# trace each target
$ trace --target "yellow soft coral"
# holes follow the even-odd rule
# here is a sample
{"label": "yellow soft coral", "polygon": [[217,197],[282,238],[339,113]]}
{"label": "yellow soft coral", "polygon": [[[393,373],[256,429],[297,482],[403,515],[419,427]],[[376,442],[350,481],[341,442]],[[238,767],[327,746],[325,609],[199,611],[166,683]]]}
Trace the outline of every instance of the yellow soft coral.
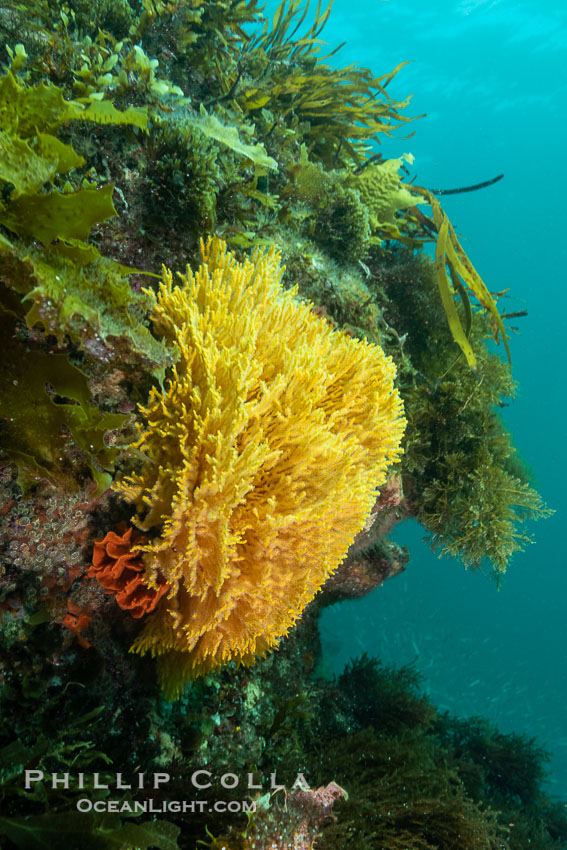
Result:
{"label": "yellow soft coral", "polygon": [[164,577],[170,588],[131,649],[162,656],[160,675],[165,692],[173,698],[187,679],[232,660],[249,663],[280,640],[339,563],[370,512],[388,465],[397,459],[404,426],[402,403],[393,385],[395,367],[379,347],[336,331],[280,285],[279,253],[257,251],[241,264],[216,237],[202,247],[203,264],[194,276],[189,269],[177,287],[166,269],[153,312],[154,327],[177,349],[180,357],[164,392],[153,390],[144,414],[147,422],[136,445],[148,458],[140,473],[129,476],[117,486],[124,497],[138,505],[134,523],[144,530],[160,527],[159,535],[143,546],[147,584],[155,587]]}

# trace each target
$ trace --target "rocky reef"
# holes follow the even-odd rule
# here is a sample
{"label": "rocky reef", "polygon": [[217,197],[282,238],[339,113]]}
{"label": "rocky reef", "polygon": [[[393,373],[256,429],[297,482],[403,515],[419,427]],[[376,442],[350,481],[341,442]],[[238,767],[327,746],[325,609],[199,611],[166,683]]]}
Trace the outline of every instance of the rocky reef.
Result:
{"label": "rocky reef", "polygon": [[66,846],[72,850],[118,848],[269,850],[559,848],[567,845],[565,811],[542,793],[545,753],[521,735],[504,735],[480,719],[466,721],[440,714],[422,695],[413,669],[391,670],[366,656],[354,661],[334,683],[320,677],[317,617],[322,606],[366,594],[406,568],[410,556],[387,537],[396,523],[410,516],[421,522],[435,550],[458,556],[467,567],[488,564],[499,581],[513,555],[530,541],[525,522],[548,513],[497,412],[515,390],[508,320],[472,265],[434,194],[409,182],[410,154],[383,161],[374,143],[400,127],[419,129],[406,101],[392,100],[387,87],[404,63],[378,77],[367,69],[332,65],[319,37],[332,9],[284,0],[270,22],[256,0],[70,0],[66,3],[0,1],[0,312],[2,331],[0,453],[1,837],[6,850]]}

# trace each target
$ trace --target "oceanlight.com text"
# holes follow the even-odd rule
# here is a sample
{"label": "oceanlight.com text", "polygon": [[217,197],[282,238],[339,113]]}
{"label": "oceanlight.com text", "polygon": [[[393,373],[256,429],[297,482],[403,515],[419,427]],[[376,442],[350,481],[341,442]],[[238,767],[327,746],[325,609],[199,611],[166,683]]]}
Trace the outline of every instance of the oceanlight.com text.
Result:
{"label": "oceanlight.com text", "polygon": [[86,813],[91,811],[102,812],[142,814],[151,813],[184,813],[188,814],[211,813],[231,813],[256,812],[256,801],[237,800],[227,801],[220,800],[213,802],[201,800],[185,801],[156,801],[152,800],[136,801],[112,800],[99,800],[93,801],[87,798],[82,798],[77,801],[76,807],[78,811]]}

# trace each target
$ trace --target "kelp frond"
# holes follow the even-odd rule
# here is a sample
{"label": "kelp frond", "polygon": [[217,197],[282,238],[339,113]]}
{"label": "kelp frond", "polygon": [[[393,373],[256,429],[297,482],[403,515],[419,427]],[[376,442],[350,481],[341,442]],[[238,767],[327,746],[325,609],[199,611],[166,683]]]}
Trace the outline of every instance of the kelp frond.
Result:
{"label": "kelp frond", "polygon": [[[282,0],[274,14],[272,27],[269,31],[267,22],[259,39],[262,48],[275,59],[284,57],[288,60],[297,58],[301,54],[319,53],[319,45],[323,43],[318,37],[322,31],[329,17],[333,1],[330,0],[325,10],[321,11],[322,4],[319,0],[313,24],[300,40],[293,41],[294,37],[303,23],[307,15],[310,3],[303,4],[303,0]],[[337,52],[342,45],[338,45],[325,59]],[[294,21],[299,15],[299,19],[291,32],[289,31]],[[278,49],[282,50],[281,56],[278,56]]]}
{"label": "kelp frond", "polygon": [[[489,315],[494,337],[497,342],[501,335],[510,367],[511,357],[506,331],[495,301],[482,279],[472,264],[457,237],[452,225],[439,202],[431,192],[423,187],[411,186],[411,190],[422,196],[431,207],[433,214],[433,221],[437,236],[435,258],[435,266],[440,295],[453,338],[461,349],[471,369],[475,370],[477,366],[476,357],[470,344],[469,338],[472,321],[472,310],[467,289],[474,295]],[[452,289],[458,293],[463,304],[465,316],[465,327],[463,327],[454,299]]]}
{"label": "kelp frond", "polygon": [[337,70],[325,63],[342,45],[321,57],[321,47],[324,43],[319,37],[329,17],[333,0],[324,8],[321,0],[317,4],[314,20],[302,37],[294,38],[308,15],[310,3],[302,0],[282,0],[276,11],[271,26],[266,21],[261,33],[243,47],[242,62],[257,71],[245,79],[244,73],[235,98],[241,110],[258,120],[266,109],[295,129],[301,124],[302,135],[309,148],[311,157],[332,168],[359,166],[370,152],[370,142],[383,133],[388,134],[414,118],[399,113],[409,105],[410,97],[400,101],[393,100],[386,91],[388,85],[406,62],[401,63],[389,73],[376,77],[367,69],[352,65]]}

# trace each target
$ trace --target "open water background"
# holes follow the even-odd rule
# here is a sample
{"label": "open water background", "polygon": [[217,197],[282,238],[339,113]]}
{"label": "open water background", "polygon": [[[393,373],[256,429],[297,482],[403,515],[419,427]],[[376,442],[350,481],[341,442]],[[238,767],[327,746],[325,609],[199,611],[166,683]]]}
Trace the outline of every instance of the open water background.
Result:
{"label": "open water background", "polygon": [[[503,732],[524,732],[537,737],[552,754],[550,791],[567,800],[567,563],[565,529],[566,420],[567,198],[564,155],[567,141],[567,7],[562,0],[433,0],[336,0],[324,36],[330,47],[346,40],[347,44],[332,60],[338,67],[353,63],[371,68],[378,76],[394,68],[401,60],[412,59],[388,89],[395,99],[414,94],[408,114],[428,116],[409,126],[416,134],[406,141],[385,141],[380,148],[387,158],[413,152],[418,183],[432,188],[453,188],[478,183],[505,172],[505,180],[485,190],[441,199],[468,253],[491,291],[512,290],[500,306],[507,311],[527,309],[530,317],[517,320],[521,335],[512,338],[513,373],[520,384],[519,394],[503,414],[520,452],[534,471],[538,488],[556,515],[533,525],[537,543],[514,558],[499,593],[488,576],[464,570],[460,562],[435,557],[422,541],[423,531],[414,523],[397,530],[395,538],[411,547],[411,561],[406,573],[362,600],[334,606],[325,612],[321,624],[326,670],[339,674],[350,658],[365,652],[397,665],[415,661],[433,704],[461,715],[483,715],[497,722]],[[278,3],[268,0],[266,11],[273,13]]]}

